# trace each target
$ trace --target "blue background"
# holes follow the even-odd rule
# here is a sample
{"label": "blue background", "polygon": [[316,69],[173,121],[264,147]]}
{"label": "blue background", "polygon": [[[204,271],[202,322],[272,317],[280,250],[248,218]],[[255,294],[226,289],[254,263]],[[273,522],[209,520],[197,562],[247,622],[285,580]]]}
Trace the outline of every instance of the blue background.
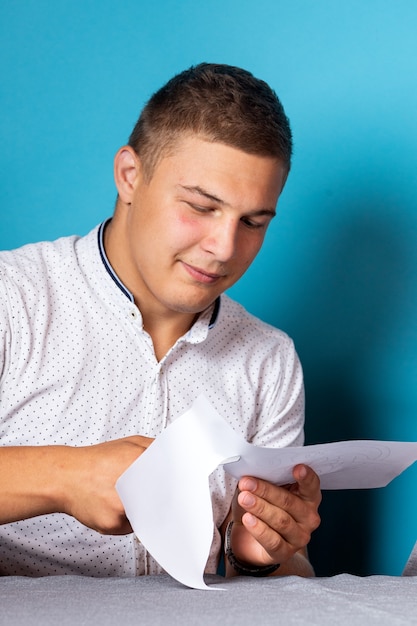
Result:
{"label": "blue background", "polygon": [[[139,0],[3,0],[0,9],[0,115],[1,200],[0,248],[11,248],[28,242],[76,233],[84,234],[112,212],[115,198],[112,170],[113,154],[127,139],[140,110],[149,95],[175,73],[202,60],[241,65],[269,82],[281,97],[292,123],[295,141],[293,169],[262,253],[232,293],[251,311],[292,335],[304,365],[307,395],[307,443],[350,438],[417,440],[417,332],[416,328],[417,210],[417,4],[412,0],[291,0],[215,0],[199,3],[195,0],[147,2]],[[325,493],[321,511],[324,523],[314,537],[309,551],[319,575],[339,572],[399,574],[417,536],[416,469],[415,465],[383,490]]]}

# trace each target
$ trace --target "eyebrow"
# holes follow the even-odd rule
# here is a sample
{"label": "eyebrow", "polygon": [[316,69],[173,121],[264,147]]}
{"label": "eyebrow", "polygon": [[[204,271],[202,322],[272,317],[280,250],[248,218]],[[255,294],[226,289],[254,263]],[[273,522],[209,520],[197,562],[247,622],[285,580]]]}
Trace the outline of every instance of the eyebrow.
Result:
{"label": "eyebrow", "polygon": [[[183,189],[192,193],[195,193],[207,199],[215,202],[226,207],[227,203],[223,200],[216,196],[199,186],[195,186],[179,185],[179,187]],[[275,208],[262,208],[260,209],[256,209],[247,213],[247,215],[259,216],[264,215],[270,216],[272,218],[276,216],[276,212]]]}
{"label": "eyebrow", "polygon": [[216,202],[222,205],[223,205],[227,204],[221,199],[205,190],[199,186],[193,186],[179,185],[181,188],[192,193],[195,193],[208,199]]}

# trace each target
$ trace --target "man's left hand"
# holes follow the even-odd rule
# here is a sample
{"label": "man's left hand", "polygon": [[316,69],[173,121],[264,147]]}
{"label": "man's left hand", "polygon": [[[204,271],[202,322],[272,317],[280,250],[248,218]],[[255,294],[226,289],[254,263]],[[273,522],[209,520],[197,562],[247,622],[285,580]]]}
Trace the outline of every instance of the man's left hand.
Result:
{"label": "man's left hand", "polygon": [[320,524],[318,509],[321,501],[320,482],[316,473],[306,465],[296,465],[293,471],[295,483],[289,486],[279,487],[261,479],[250,477],[241,478],[238,485],[238,491],[232,507],[232,518],[234,522],[232,537],[232,548],[237,560],[255,566],[269,565],[275,563],[284,564],[309,543],[312,533]]}

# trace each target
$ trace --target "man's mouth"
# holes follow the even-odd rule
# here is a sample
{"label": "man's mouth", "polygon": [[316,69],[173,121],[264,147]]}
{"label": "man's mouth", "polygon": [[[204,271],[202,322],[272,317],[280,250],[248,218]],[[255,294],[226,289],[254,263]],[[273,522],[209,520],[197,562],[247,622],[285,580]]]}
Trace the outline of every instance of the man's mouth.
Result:
{"label": "man's mouth", "polygon": [[201,268],[190,265],[183,261],[183,265],[185,269],[192,278],[197,281],[206,284],[213,284],[223,277],[224,274],[208,272],[208,271]]}

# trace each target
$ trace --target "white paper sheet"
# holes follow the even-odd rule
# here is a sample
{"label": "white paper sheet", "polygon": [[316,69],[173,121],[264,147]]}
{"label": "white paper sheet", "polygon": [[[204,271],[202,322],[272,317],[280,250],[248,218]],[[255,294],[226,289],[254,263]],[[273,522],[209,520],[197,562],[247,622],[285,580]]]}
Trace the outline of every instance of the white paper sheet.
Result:
{"label": "white paper sheet", "polygon": [[352,489],[381,487],[386,485],[417,459],[417,442],[347,441],[301,447],[275,449],[258,447],[248,443],[232,429],[210,404],[204,396],[200,396],[189,410],[169,426],[117,481],[116,487],[134,532],[146,548],[169,574],[187,586],[202,589],[207,589],[203,575],[213,537],[213,517],[208,478],[211,472],[221,464],[228,473],[237,478],[247,475],[266,479],[277,484],[293,483],[292,470],[297,463],[307,464],[320,475],[322,489]]}

